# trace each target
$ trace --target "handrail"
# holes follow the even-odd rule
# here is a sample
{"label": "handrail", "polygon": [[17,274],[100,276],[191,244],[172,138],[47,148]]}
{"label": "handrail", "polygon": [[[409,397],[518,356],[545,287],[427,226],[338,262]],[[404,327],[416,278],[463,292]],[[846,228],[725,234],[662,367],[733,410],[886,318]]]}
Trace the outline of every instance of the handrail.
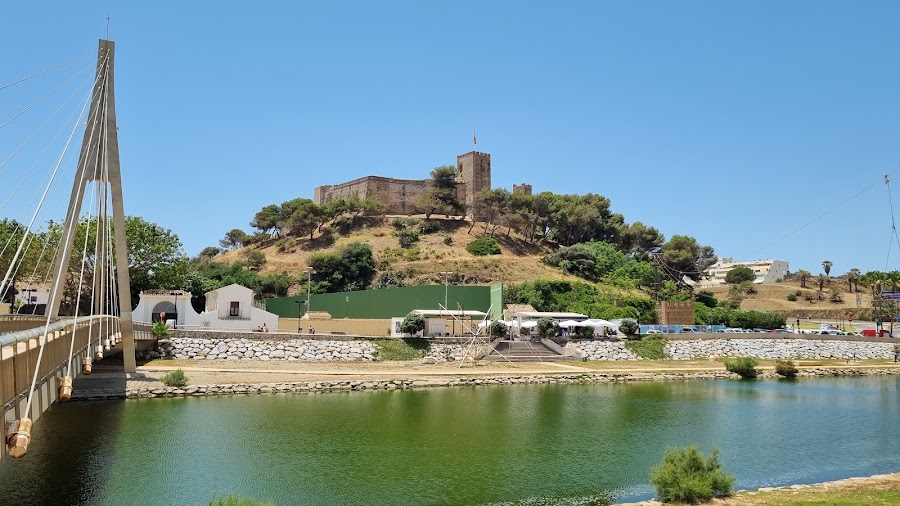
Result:
{"label": "handrail", "polygon": [[[31,329],[24,330],[6,334],[0,335],[0,347],[10,346],[20,342],[39,337],[44,335],[45,331],[50,332],[61,330],[76,323],[76,318],[53,322],[45,329],[44,325]],[[91,316],[79,317],[77,320],[78,324],[92,320],[96,320],[113,317],[110,315],[93,315]]]}

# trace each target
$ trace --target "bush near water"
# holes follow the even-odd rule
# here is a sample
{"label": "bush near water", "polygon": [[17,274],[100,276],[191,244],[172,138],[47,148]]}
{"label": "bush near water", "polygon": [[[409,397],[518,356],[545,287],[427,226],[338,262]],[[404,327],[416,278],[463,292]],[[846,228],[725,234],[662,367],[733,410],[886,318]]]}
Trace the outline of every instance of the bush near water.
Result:
{"label": "bush near water", "polygon": [[274,502],[258,500],[241,496],[234,494],[229,494],[228,496],[224,497],[215,496],[209,501],[208,506],[275,506]]}
{"label": "bush near water", "polygon": [[740,376],[745,379],[752,379],[758,377],[759,371],[756,367],[758,363],[757,360],[751,357],[739,357],[737,358],[725,358],[723,362],[727,371],[738,374]]}
{"label": "bush near water", "polygon": [[793,378],[797,376],[798,370],[793,361],[789,360],[776,360],[775,366],[775,370],[777,374],[783,377],[788,378]]}
{"label": "bush near water", "polygon": [[174,371],[172,371],[162,376],[160,380],[164,385],[172,387],[184,387],[187,383],[187,377],[181,369],[177,369]]}
{"label": "bush near water", "polygon": [[662,463],[651,470],[650,479],[659,499],[664,502],[681,502],[691,504],[708,501],[714,497],[726,496],[731,494],[735,478],[724,473],[718,459],[718,450],[714,449],[708,458],[701,453],[695,445],[694,447],[666,449]]}

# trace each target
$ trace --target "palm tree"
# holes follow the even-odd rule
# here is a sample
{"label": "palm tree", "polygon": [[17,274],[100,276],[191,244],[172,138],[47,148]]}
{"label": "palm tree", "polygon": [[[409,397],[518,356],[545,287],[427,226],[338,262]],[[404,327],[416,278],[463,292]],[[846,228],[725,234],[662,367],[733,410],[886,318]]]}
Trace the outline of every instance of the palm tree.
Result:
{"label": "palm tree", "polygon": [[800,288],[806,288],[806,283],[812,276],[810,272],[804,270],[800,270],[796,272],[796,276],[800,283]]}
{"label": "palm tree", "polygon": [[[885,284],[889,286],[893,292],[896,292],[900,286],[900,272],[897,271],[893,271],[885,274]],[[896,314],[896,305],[892,299],[890,304],[887,305],[891,319],[890,331],[893,336],[893,325]]]}
{"label": "palm tree", "polygon": [[871,271],[860,277],[860,281],[862,281],[864,286],[870,287],[872,292],[873,302],[880,298],[881,289],[886,277],[885,273],[877,271]]}
{"label": "palm tree", "polygon": [[856,268],[852,268],[847,275],[847,279],[850,286],[849,291],[853,292],[853,285],[855,284],[857,293],[859,290],[859,282],[861,275],[860,269]]}
{"label": "palm tree", "polygon": [[825,283],[829,280],[828,279],[825,275],[821,274],[819,274],[816,278],[817,283],[819,288],[818,288],[820,292],[823,291]]}
{"label": "palm tree", "polygon": [[826,260],[822,262],[822,264],[826,277],[830,277],[830,271],[833,264],[830,260]]}

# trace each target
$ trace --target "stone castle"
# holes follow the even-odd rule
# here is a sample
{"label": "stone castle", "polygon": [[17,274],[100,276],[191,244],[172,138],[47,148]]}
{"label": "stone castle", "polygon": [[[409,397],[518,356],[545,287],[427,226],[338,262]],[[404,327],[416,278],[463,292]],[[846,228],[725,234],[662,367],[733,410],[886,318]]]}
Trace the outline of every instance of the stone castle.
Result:
{"label": "stone castle", "polygon": [[[314,188],[314,203],[321,205],[335,200],[355,197],[372,199],[384,205],[386,214],[414,214],[418,212],[417,200],[428,188],[429,179],[400,179],[378,176],[366,176],[351,181],[333,185],[325,185]],[[459,201],[469,207],[474,201],[475,195],[483,189],[491,189],[491,175],[490,154],[476,151],[473,151],[457,156],[457,193]],[[527,186],[530,194],[530,185]]]}

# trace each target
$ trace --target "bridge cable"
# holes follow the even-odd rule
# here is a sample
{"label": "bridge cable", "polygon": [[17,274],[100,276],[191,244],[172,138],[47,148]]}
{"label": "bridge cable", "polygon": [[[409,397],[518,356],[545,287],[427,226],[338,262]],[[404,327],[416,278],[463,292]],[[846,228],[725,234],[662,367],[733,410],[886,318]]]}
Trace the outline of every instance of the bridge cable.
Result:
{"label": "bridge cable", "polygon": [[[41,284],[47,286],[51,286],[51,277],[54,267],[54,260],[48,260],[46,272],[43,276]],[[48,245],[53,244],[52,248],[53,252],[50,258],[55,260],[60,247],[60,240],[52,241],[52,231],[48,230],[47,243]],[[33,276],[37,274],[37,270],[43,257],[40,257],[35,267]],[[35,304],[32,311],[32,315],[36,314],[37,304]],[[49,296],[48,298],[48,304],[49,302]]]}
{"label": "bridge cable", "polygon": [[[751,253],[748,257],[754,257],[759,253],[799,232],[855,199],[864,193],[882,182],[882,178],[880,178],[853,195],[837,204],[818,216],[801,226],[759,249]],[[886,176],[892,175],[898,171],[900,171],[900,166],[891,171]]]}
{"label": "bridge cable", "polygon": [[898,236],[892,198],[889,175],[884,175],[884,183],[887,189],[888,198],[891,218],[891,233],[889,238],[888,251],[885,266],[885,270],[887,273],[892,245],[892,241],[896,240],[899,249],[900,247],[900,236]]}
{"label": "bridge cable", "polygon": [[[45,327],[43,334],[43,339],[40,343],[38,355],[36,361],[35,371],[33,375],[26,404],[25,413],[30,413],[31,408],[33,401],[35,389],[38,378],[38,373],[45,348],[48,333],[51,320],[51,311],[47,311]],[[59,273],[54,281],[54,285],[51,292],[55,298],[58,289],[59,289],[61,281],[64,277],[63,273]],[[79,120],[72,132],[66,144],[66,148],[68,147],[80,121],[84,114],[84,108],[79,116]],[[51,300],[49,305],[51,308],[55,300]],[[61,239],[66,241],[70,238],[66,237]]]}
{"label": "bridge cable", "polygon": [[[25,240],[28,236],[36,218],[41,210],[45,201],[48,192],[53,185],[61,165],[67,153],[73,137],[78,128],[88,103],[87,101],[83,104],[81,112],[70,134],[56,163],[52,172],[45,178],[46,186],[36,208],[26,229],[20,244],[7,271],[5,276],[0,284],[0,293],[4,293],[7,285],[12,268],[17,262],[20,256]],[[29,205],[30,208],[41,192],[37,192]]]}
{"label": "bridge cable", "polygon": [[92,53],[88,53],[78,58],[69,61],[51,68],[31,75],[13,82],[0,86],[0,90],[6,89],[40,76],[79,61],[91,56]]}
{"label": "bridge cable", "polygon": [[[0,164],[0,171],[23,149],[27,146],[30,142],[50,121],[56,114],[66,106],[73,97],[81,93],[85,84],[87,84],[87,80],[79,86],[52,114],[35,130],[31,134],[9,157]],[[67,120],[57,133],[63,129],[68,120]]]}
{"label": "bridge cable", "polygon": [[[26,236],[28,241],[22,256],[24,258],[31,249],[37,234],[31,233]],[[15,264],[15,270],[10,279],[15,280],[19,279],[18,276],[19,271],[25,261],[22,261]],[[56,185],[52,187],[50,195],[50,201],[53,202],[61,185]],[[0,295],[0,300],[3,300],[6,296],[9,290],[13,288],[13,283],[9,283],[4,291]],[[46,208],[43,208],[38,216],[42,220],[46,212]],[[44,232],[46,235],[48,232]]]}
{"label": "bridge cable", "polygon": [[88,65],[69,78],[61,84],[24,109],[17,113],[8,120],[0,125],[0,129],[10,124],[16,119],[31,109],[43,102],[47,98],[55,93],[86,70],[92,66]]}
{"label": "bridge cable", "polygon": [[[29,169],[26,175],[9,198],[4,203],[0,208],[0,213],[4,209],[19,190],[25,181],[40,163],[48,152],[59,135],[73,118],[78,109],[75,109],[60,127],[35,162]],[[21,227],[21,223],[17,221],[14,229],[9,239],[0,252],[0,257],[2,257],[16,233]],[[37,193],[29,204],[29,208],[33,205],[37,196]],[[87,98],[82,105],[82,109],[88,102],[90,97]]]}
{"label": "bridge cable", "polygon": [[49,180],[45,189],[26,229],[23,238],[3,279],[2,283],[0,283],[0,293],[4,293],[13,267],[17,262],[21,254],[23,247],[38,214],[42,208],[48,193],[54,182],[73,138],[78,128],[84,109],[82,109],[82,113],[79,117],[79,122],[76,123],[50,175]]}
{"label": "bridge cable", "polygon": [[[77,328],[78,319],[79,315],[85,268],[87,256],[87,247],[90,236],[91,219],[93,212],[93,200],[91,197],[90,201],[86,224],[87,228],[85,234],[78,284],[78,288],[76,294],[76,303],[75,307],[73,328]],[[67,362],[65,376],[70,376],[72,361],[74,354],[74,347],[76,332],[73,331],[72,334],[69,353],[69,359]]]}

